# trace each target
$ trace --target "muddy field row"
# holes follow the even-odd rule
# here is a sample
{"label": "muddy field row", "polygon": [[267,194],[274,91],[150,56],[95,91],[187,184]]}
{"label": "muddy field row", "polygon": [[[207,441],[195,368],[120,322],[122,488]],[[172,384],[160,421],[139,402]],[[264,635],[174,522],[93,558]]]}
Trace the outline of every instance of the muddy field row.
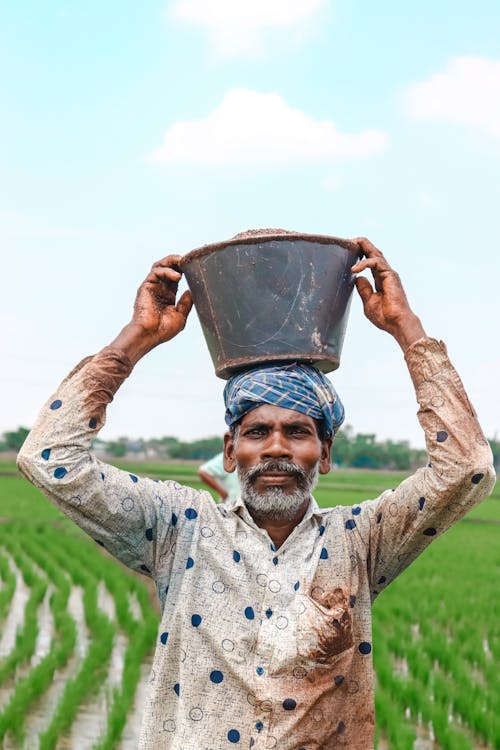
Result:
{"label": "muddy field row", "polygon": [[[0,610],[0,747],[9,750],[24,748],[31,750],[130,750],[137,747],[142,709],[147,694],[152,655],[157,633],[158,613],[150,581],[127,571],[59,514],[36,489],[17,476],[0,478]],[[374,660],[376,672],[376,750],[500,750],[500,487],[493,496],[436,542],[376,600],[374,607]],[[343,501],[342,482],[349,483],[349,497],[356,503],[366,498],[366,488],[386,484],[386,476],[351,473],[337,476],[337,495],[321,483],[316,495],[321,505]],[[185,483],[196,486],[195,469]]]}
{"label": "muddy field row", "polygon": [[44,750],[51,748],[86,750],[92,748],[130,750],[137,747],[141,716],[149,679],[152,646],[155,640],[157,617],[145,586],[102,555],[86,540],[63,536],[50,526],[21,530],[19,524],[3,524],[0,533],[0,615],[3,619],[0,638],[0,745],[8,750],[21,747]]}

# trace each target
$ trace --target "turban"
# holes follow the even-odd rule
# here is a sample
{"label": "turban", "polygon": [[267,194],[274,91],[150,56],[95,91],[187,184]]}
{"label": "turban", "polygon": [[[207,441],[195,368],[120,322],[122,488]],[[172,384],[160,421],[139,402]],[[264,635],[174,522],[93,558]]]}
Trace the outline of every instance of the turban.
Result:
{"label": "turban", "polygon": [[247,413],[265,403],[300,412],[324,423],[326,437],[333,437],[344,420],[344,409],[331,383],[317,368],[307,365],[293,363],[289,365],[257,367],[233,376],[227,383],[224,390],[224,400],[226,408],[225,420],[229,427],[238,422]]}

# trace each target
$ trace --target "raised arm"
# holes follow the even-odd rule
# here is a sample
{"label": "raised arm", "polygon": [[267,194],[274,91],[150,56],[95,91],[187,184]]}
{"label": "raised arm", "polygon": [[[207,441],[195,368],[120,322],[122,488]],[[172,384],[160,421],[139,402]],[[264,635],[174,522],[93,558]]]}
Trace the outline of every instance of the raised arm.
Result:
{"label": "raised arm", "polygon": [[[181,276],[176,267],[180,256],[173,255],[156,263],[138,290],[131,322],[127,324],[113,342],[95,355],[82,361],[67,377],[42,409],[18,456],[18,467],[25,477],[38,487],[67,515],[97,541],[130,567],[152,574],[158,566],[159,554],[166,555],[174,547],[173,538],[179,527],[181,512],[199,501],[198,491],[180,487],[174,482],[161,482],[140,478],[99,461],[91,451],[91,443],[104,424],[107,405],[140,358],[154,347],[172,338],[184,328],[192,303],[190,294],[186,291],[176,303],[178,282]],[[161,563],[163,568],[169,563],[165,559]]]}
{"label": "raised arm", "polygon": [[346,508],[345,526],[353,555],[360,555],[366,560],[372,598],[388,584],[436,538],[489,494],[495,482],[491,451],[457,373],[450,361],[444,344],[426,335],[418,317],[411,310],[399,277],[379,250],[367,239],[356,240],[366,255],[352,269],[355,274],[369,268],[373,274],[374,288],[366,278],[357,277],[356,284],[367,318],[379,328],[392,334],[403,350],[419,404],[418,417],[425,436],[429,463],[394,488],[352,510]]}

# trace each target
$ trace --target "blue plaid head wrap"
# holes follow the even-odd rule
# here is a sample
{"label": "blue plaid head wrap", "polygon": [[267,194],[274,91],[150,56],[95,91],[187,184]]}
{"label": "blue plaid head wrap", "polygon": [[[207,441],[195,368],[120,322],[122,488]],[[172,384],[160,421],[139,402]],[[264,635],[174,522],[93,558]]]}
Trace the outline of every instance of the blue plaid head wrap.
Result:
{"label": "blue plaid head wrap", "polygon": [[308,365],[294,363],[289,365],[257,367],[236,375],[227,382],[224,391],[224,400],[226,408],[225,419],[228,426],[235,424],[248,412],[265,403],[300,412],[324,423],[326,437],[333,437],[344,420],[344,408],[329,380],[316,368]]}

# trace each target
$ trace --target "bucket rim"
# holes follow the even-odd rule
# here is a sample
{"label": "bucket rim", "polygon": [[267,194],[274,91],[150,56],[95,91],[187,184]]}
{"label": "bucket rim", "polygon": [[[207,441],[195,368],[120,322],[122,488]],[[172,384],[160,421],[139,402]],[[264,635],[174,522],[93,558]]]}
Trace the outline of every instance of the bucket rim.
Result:
{"label": "bucket rim", "polygon": [[337,245],[351,252],[355,253],[357,257],[361,258],[363,254],[360,245],[354,241],[334,236],[287,231],[283,232],[276,231],[276,233],[249,234],[246,236],[237,235],[229,240],[206,244],[190,251],[181,258],[178,264],[181,269],[192,261],[217,251],[225,249],[232,246],[239,245],[267,244],[271,242],[291,242],[299,240],[303,240],[315,244]]}
{"label": "bucket rim", "polygon": [[249,355],[238,357],[230,357],[222,362],[214,363],[214,368],[216,376],[224,380],[228,380],[233,376],[241,373],[258,366],[289,365],[292,363],[304,363],[309,365],[315,367],[325,374],[333,372],[339,368],[340,362],[340,354],[335,354],[323,352],[291,352],[289,353],[282,352],[278,353],[270,354]]}

